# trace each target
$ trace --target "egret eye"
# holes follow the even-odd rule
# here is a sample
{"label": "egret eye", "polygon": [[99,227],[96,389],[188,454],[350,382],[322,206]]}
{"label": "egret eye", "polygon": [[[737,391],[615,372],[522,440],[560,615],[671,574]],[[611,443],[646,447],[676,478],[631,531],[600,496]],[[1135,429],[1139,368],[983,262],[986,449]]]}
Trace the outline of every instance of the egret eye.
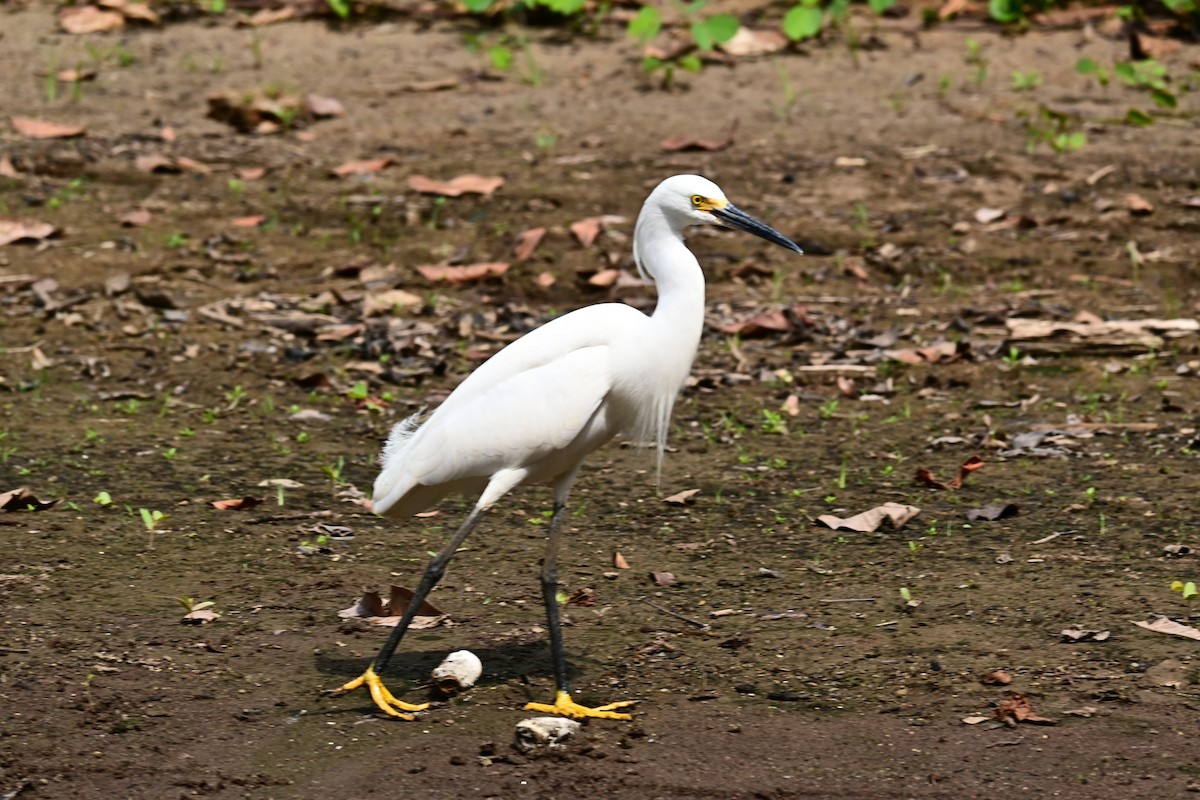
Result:
{"label": "egret eye", "polygon": [[694,207],[701,208],[705,205],[707,201],[703,196],[696,194],[698,195],[693,195],[690,199]]}

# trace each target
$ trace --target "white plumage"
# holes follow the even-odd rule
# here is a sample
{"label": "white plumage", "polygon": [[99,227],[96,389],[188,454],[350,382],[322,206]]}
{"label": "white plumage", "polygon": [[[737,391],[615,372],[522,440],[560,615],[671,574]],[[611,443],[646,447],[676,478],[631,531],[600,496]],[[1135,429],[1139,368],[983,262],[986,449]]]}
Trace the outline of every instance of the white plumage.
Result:
{"label": "white plumage", "polygon": [[696,175],[678,175],[662,181],[646,199],[635,226],[633,250],[638,269],[656,283],[659,301],[652,316],[620,303],[594,304],[555,319],[508,345],[469,375],[433,413],[423,420],[421,411],[396,425],[383,449],[382,470],[374,485],[374,510],[381,515],[407,516],[424,510],[452,492],[478,494],[475,510],[427,570],[408,610],[371,669],[342,688],[348,690],[367,683],[378,705],[389,714],[418,708],[393,699],[378,679],[417,607],[441,575],[448,560],[485,510],[522,482],[549,483],[554,486],[555,508],[542,575],[558,689],[555,705],[531,704],[526,708],[575,716],[628,717],[611,711],[622,703],[590,709],[571,702],[567,687],[555,593],[554,560],[559,542],[558,519],[583,458],[620,432],[656,444],[660,466],[673,404],[690,370],[702,332],[704,313],[704,279],[698,262],[682,241],[686,226],[700,224],[722,224],[743,229],[797,252],[801,250],[788,238],[735,208],[716,184]]}

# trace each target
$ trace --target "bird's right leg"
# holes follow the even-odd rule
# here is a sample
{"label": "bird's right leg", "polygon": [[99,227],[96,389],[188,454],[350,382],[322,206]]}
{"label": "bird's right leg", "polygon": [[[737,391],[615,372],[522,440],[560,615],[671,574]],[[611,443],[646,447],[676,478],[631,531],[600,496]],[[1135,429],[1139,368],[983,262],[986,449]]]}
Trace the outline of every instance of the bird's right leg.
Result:
{"label": "bird's right leg", "polygon": [[486,506],[477,505],[445,546],[429,563],[403,615],[371,666],[362,675],[333,691],[333,695],[339,695],[366,685],[375,703],[382,711],[391,716],[411,720],[413,716],[408,712],[424,710],[429,704],[409,704],[395,698],[383,684],[380,675],[385,668],[420,607],[430,592],[444,574],[447,564],[470,533],[486,510]]}

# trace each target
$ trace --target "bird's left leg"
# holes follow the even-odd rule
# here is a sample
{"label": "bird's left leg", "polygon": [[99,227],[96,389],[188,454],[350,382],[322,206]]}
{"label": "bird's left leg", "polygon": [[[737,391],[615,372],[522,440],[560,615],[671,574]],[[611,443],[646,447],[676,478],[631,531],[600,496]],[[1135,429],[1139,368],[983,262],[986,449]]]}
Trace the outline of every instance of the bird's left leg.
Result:
{"label": "bird's left leg", "polygon": [[524,706],[525,710],[561,715],[580,719],[588,717],[629,720],[633,717],[629,714],[614,711],[631,705],[637,701],[620,701],[596,707],[586,707],[573,701],[570,694],[559,612],[556,561],[561,542],[561,521],[565,508],[566,492],[560,489],[556,494],[554,511],[541,571],[541,585],[547,616],[550,644],[556,681],[556,694],[554,704],[529,703]]}
{"label": "bird's left leg", "polygon": [[366,685],[377,707],[390,716],[411,720],[413,716],[409,712],[425,710],[429,704],[410,704],[395,698],[383,684],[380,676],[426,597],[443,575],[447,564],[477,523],[486,509],[478,505],[468,516],[460,528],[438,554],[430,561],[401,618],[371,666],[359,677],[334,690],[332,694],[339,695]]}

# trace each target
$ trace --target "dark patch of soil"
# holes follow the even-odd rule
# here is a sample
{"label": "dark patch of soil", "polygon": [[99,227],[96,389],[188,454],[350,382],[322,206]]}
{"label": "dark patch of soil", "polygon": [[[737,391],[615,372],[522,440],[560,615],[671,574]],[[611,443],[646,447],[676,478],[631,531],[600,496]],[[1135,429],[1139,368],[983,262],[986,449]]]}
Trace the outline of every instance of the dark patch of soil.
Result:
{"label": "dark patch of soil", "polygon": [[[1013,342],[1005,320],[1194,318],[1200,221],[1194,95],[1183,92],[1176,117],[1143,130],[1112,124],[1144,96],[1075,74],[1075,58],[1119,59],[1124,43],[1069,30],[1003,38],[970,24],[923,32],[914,20],[868,22],[885,48],[855,52],[836,40],[773,59],[709,67],[670,93],[652,89],[616,28],[593,40],[548,32],[531,46],[543,83],[468,81],[449,93],[403,92],[404,84],[466,75],[484,66],[454,25],[292,23],[253,31],[199,21],[87,38],[58,35],[49,11],[8,12],[0,50],[6,113],[87,125],[85,139],[33,143],[5,130],[2,148],[22,177],[0,178],[2,215],[46,219],[63,233],[43,246],[1,247],[0,491],[21,486],[60,503],[49,511],[0,513],[0,792],[24,798],[309,797],[1171,797],[1200,785],[1196,643],[1134,626],[1158,613],[1195,626],[1200,616],[1169,584],[1196,579],[1198,359],[1196,334],[1105,344]],[[553,693],[536,580],[548,496],[540,488],[515,492],[483,522],[433,596],[454,624],[412,634],[385,677],[402,697],[422,699],[429,669],[448,651],[469,647],[486,665],[481,686],[406,723],[376,718],[365,696],[321,696],[364,669],[387,630],[336,616],[366,588],[412,583],[474,498],[449,500],[435,517],[384,523],[354,502],[373,479],[379,445],[396,418],[439,399],[500,343],[567,309],[615,296],[648,309],[652,289],[590,287],[587,275],[629,262],[628,239],[639,202],[661,177],[686,170],[713,176],[737,203],[793,235],[812,253],[800,260],[744,237],[712,232],[689,240],[710,275],[710,329],[676,415],[660,495],[698,487],[694,505],[663,504],[647,457],[613,443],[593,456],[574,493],[573,537],[561,561],[564,590],[593,589],[595,605],[568,608],[567,647],[581,701],[639,700],[633,723],[594,722],[564,751],[526,758],[508,745],[522,704]],[[208,93],[267,86],[337,97],[349,113],[277,136],[246,136],[204,116]],[[450,288],[430,285],[411,268],[460,255],[463,263],[510,260],[516,233],[541,224],[551,228],[534,257],[497,281]],[[1082,151],[1026,153],[1025,114],[1044,102],[1091,120]],[[847,517],[889,500],[923,509],[901,531],[836,532],[813,524],[822,513]],[[446,178],[468,172],[507,178],[496,195],[436,201],[406,189],[409,174]],[[364,318],[362,268],[390,264],[418,305]],[[100,73],[77,97],[46,97],[44,71],[97,61]],[[738,118],[737,143],[726,152],[663,154],[658,143],[678,132],[719,139]],[[736,340],[719,327],[792,306],[789,331]],[[991,713],[1012,690],[1059,724],[1002,726]],[[947,479],[972,454],[988,462],[959,490],[937,492],[912,481],[918,466]],[[194,158],[212,171],[151,175],[135,167],[145,153]],[[603,213],[626,216],[589,249],[570,238],[570,223]],[[345,161],[385,156],[396,164],[368,178],[334,180],[328,172]],[[181,624],[180,596],[214,601],[221,618],[201,628]],[[960,341],[957,355],[910,365],[884,352]],[[1012,518],[968,522],[966,511],[991,503],[1018,505]],[[1044,82],[1031,93],[1009,90],[1010,71],[1038,69]],[[1003,207],[1018,226],[976,222],[979,207]],[[253,495],[255,509],[218,512],[210,501]],[[1021,451],[1015,438],[1041,425],[1059,432]],[[151,210],[149,225],[122,229],[118,218],[135,207]],[[1068,627],[1111,632],[1105,641],[1063,641]],[[989,74],[966,62],[967,36],[981,43]],[[320,540],[322,523],[350,528],[353,539]],[[1155,204],[1148,217],[1128,212],[1130,192]],[[1013,675],[1008,687],[979,680],[997,668]],[[169,515],[151,533],[138,509]],[[653,586],[649,571],[672,571],[675,585]],[[267,167],[262,180],[239,179],[235,169]],[[610,578],[614,550],[633,566]],[[265,213],[260,228],[229,220]],[[1193,49],[1170,63],[1182,75]],[[128,272],[129,289],[104,283]]]}

